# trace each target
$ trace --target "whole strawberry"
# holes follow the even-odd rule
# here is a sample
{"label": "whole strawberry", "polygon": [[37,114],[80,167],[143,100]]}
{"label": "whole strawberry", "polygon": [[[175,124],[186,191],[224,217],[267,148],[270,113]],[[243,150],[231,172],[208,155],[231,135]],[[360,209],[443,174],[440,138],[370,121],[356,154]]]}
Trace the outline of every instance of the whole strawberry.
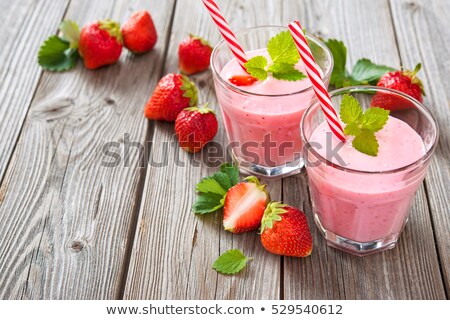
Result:
{"label": "whole strawberry", "polygon": [[218,129],[218,123],[215,115],[213,111],[206,107],[201,108],[195,107],[190,107],[181,111],[175,121],[175,130],[181,147],[185,150],[192,153],[200,151],[206,143],[212,140],[216,134]]}
{"label": "whole strawberry", "polygon": [[151,17],[148,11],[143,10],[133,13],[131,17],[125,22],[121,30],[125,47],[134,53],[139,54],[147,52],[151,50],[155,45],[157,41],[157,32],[155,26]]}
{"label": "whole strawberry", "polygon": [[267,207],[261,222],[261,240],[263,245],[269,252],[280,255],[299,257],[307,257],[312,251],[312,237],[310,232],[305,214],[298,209],[278,202],[271,202]]}
{"label": "whole strawberry", "polygon": [[[402,71],[389,72],[382,76],[376,86],[393,89],[404,93],[421,102],[423,102],[423,96],[425,95],[422,82],[417,76],[417,74],[421,67],[420,63],[415,67],[414,71]],[[377,107],[381,107],[393,111],[407,109],[412,107],[412,104],[406,100],[390,94],[380,92],[376,94],[372,100],[371,105]]]}
{"label": "whole strawberry", "polygon": [[85,67],[89,69],[94,69],[117,62],[121,54],[123,41],[120,31],[120,24],[111,20],[101,20],[89,24],[82,28],[80,35],[78,49],[79,53],[83,59]]}
{"label": "whole strawberry", "polygon": [[190,34],[188,38],[185,39],[180,43],[178,52],[179,56],[179,68],[181,72],[188,75],[197,73],[205,70],[209,67],[212,48],[210,44],[204,39]]}
{"label": "whole strawberry", "polygon": [[169,121],[174,121],[182,110],[190,106],[197,106],[197,90],[195,84],[189,80],[186,76],[172,73],[161,78],[146,105],[144,111],[145,116],[149,119]]}
{"label": "whole strawberry", "polygon": [[239,233],[253,230],[258,228],[261,224],[261,220],[263,216],[266,206],[270,201],[269,195],[265,189],[265,185],[261,185],[258,179],[253,176],[249,176],[243,181],[230,188],[226,194],[223,211],[224,215],[223,219],[223,223],[225,230],[235,233]]}

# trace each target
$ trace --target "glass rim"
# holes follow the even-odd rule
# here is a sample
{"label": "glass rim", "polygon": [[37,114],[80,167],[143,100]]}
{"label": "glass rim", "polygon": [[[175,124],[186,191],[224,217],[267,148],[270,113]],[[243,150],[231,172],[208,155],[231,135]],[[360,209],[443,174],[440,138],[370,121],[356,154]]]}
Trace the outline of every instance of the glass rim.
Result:
{"label": "glass rim", "polygon": [[[307,92],[313,90],[312,84],[306,88],[299,91],[292,92],[280,94],[266,94],[256,93],[248,91],[230,83],[222,77],[216,68],[214,63],[214,59],[218,54],[221,49],[226,45],[225,39],[222,39],[214,48],[211,55],[210,62],[211,67],[212,71],[214,77],[220,81],[220,83],[229,89],[238,93],[255,96],[268,97],[282,97],[295,95]],[[316,44],[323,49],[327,57],[328,61],[330,61],[330,68],[323,75],[324,78],[331,75],[334,66],[334,62],[332,54],[330,50],[323,41],[311,34],[306,31],[306,38],[313,41]],[[262,26],[257,26],[240,29],[235,33],[236,36],[243,33],[258,29],[265,28],[282,28],[287,31],[289,27],[278,25],[260,25]]]}
{"label": "glass rim", "polygon": [[[361,85],[359,86],[351,86],[338,89],[329,92],[330,97],[341,95],[347,93],[366,93],[370,92],[374,93],[379,92],[384,92],[400,96],[416,106],[418,110],[422,113],[429,119],[433,126],[434,130],[433,140],[431,146],[421,158],[407,165],[395,169],[376,171],[369,171],[353,169],[344,167],[325,158],[318,153],[311,145],[309,141],[305,138],[304,125],[305,120],[308,114],[310,114],[314,107],[320,107],[316,96],[312,101],[302,117],[300,128],[302,141],[305,149],[312,153],[320,162],[339,170],[351,173],[368,174],[391,174],[401,172],[416,167],[418,167],[427,162],[430,158],[437,146],[439,138],[439,128],[436,120],[428,108],[423,105],[422,103],[406,94],[396,90],[382,87],[367,85]],[[305,159],[307,156],[305,153]]]}

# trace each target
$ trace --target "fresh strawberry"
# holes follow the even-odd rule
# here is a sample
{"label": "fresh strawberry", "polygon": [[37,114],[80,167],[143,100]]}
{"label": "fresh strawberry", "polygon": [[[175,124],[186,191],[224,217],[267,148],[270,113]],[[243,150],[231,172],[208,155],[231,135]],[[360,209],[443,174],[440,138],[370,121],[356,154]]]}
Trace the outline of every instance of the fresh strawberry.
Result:
{"label": "fresh strawberry", "polygon": [[[377,86],[388,88],[400,91],[414,98],[420,102],[422,102],[425,94],[421,80],[416,75],[421,67],[420,62],[413,71],[401,71],[389,72],[382,76],[378,82]],[[411,108],[413,105],[406,100],[387,93],[377,93],[372,100],[371,105],[375,107],[381,107],[393,111]]]}
{"label": "fresh strawberry", "polygon": [[157,41],[157,32],[155,26],[151,17],[148,11],[143,10],[133,13],[131,16],[124,24],[121,30],[125,47],[129,50],[133,52],[138,54],[148,52],[153,48]]}
{"label": "fresh strawberry", "polygon": [[144,112],[145,116],[149,119],[170,121],[174,121],[182,110],[190,106],[197,106],[197,90],[195,84],[189,80],[186,76],[172,73],[163,77],[158,83],[152,95],[145,106]]}
{"label": "fresh strawberry", "polygon": [[258,79],[250,75],[234,75],[236,76],[232,76],[229,80],[232,84],[239,86],[249,86],[255,83]]}
{"label": "fresh strawberry", "polygon": [[85,67],[89,69],[94,69],[117,62],[121,53],[123,40],[120,31],[120,24],[110,20],[101,20],[89,24],[82,28],[80,35],[78,49],[79,53],[83,58]]}
{"label": "fresh strawberry", "polygon": [[215,115],[213,111],[206,107],[201,108],[195,107],[190,107],[181,111],[177,117],[175,123],[175,130],[181,147],[185,150],[192,153],[200,151],[206,143],[212,140],[216,134],[218,129],[218,123]]}
{"label": "fresh strawberry", "polygon": [[212,51],[211,45],[204,39],[190,34],[188,38],[185,39],[180,43],[178,52],[179,58],[179,68],[181,72],[188,75],[197,73],[205,70],[209,67],[210,63],[210,59]]}
{"label": "fresh strawberry", "polygon": [[310,232],[305,214],[298,209],[278,202],[271,202],[267,207],[261,222],[261,240],[263,245],[269,252],[280,255],[299,257],[305,257],[311,254],[312,248],[312,237]]}
{"label": "fresh strawberry", "polygon": [[253,176],[249,176],[242,182],[229,189],[225,198],[223,213],[224,213],[223,223],[225,230],[235,233],[239,233],[257,229],[260,225],[266,206],[270,201],[270,197],[265,189],[265,185],[261,185],[258,179]]}

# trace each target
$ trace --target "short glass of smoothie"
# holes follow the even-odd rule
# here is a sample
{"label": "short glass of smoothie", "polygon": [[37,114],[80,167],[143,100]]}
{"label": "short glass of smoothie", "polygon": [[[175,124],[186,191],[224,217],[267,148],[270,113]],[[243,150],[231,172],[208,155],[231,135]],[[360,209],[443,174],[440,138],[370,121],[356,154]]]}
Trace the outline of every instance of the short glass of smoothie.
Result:
{"label": "short glass of smoothie", "polygon": [[[233,159],[242,172],[263,177],[281,177],[298,173],[304,165],[302,157],[302,143],[300,138],[299,125],[304,112],[309,106],[314,95],[311,83],[308,77],[297,81],[278,80],[269,75],[266,80],[257,82],[249,86],[238,86],[231,83],[229,79],[234,76],[247,74],[239,65],[229,48],[226,42],[222,40],[214,49],[211,58],[211,62],[216,94],[221,110],[224,125]],[[260,26],[239,31],[235,34],[249,59],[258,55],[266,56],[270,60],[267,50],[267,43],[274,36],[283,31],[288,31],[287,27],[275,26]],[[323,75],[324,81],[328,85],[333,65],[332,55],[326,45],[314,36],[307,34],[307,38],[311,47],[315,59]],[[306,74],[301,59],[294,68]]]}
{"label": "short glass of smoothie", "polygon": [[373,86],[360,86],[340,89],[330,92],[332,102],[338,113],[343,94],[349,94],[358,100],[363,110],[375,106],[391,110],[386,126],[375,134],[379,144],[378,156],[370,156],[356,150],[352,145],[352,139],[350,135],[345,143],[339,141],[331,132],[327,125],[321,108],[317,100],[313,100],[302,119],[301,132],[304,145],[305,159],[315,223],[329,245],[360,256],[393,248],[396,244],[400,234],[408,219],[409,211],[415,195],[425,176],[431,156],[435,149],[438,139],[438,127],[432,115],[421,103],[398,91]]}

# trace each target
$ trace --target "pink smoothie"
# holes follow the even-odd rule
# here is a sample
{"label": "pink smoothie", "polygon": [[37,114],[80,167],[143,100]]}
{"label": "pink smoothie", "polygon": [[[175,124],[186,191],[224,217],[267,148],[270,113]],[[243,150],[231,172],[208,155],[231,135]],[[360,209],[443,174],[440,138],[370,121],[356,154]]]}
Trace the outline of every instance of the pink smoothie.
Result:
{"label": "pink smoothie", "polygon": [[[250,93],[246,94],[216,85],[216,94],[221,107],[226,131],[230,142],[234,144],[233,151],[238,158],[263,166],[272,167],[286,164],[299,158],[301,153],[302,146],[299,127],[302,116],[314,95],[308,78],[297,81],[289,81],[277,80],[270,76],[264,81],[257,81],[253,86],[237,87]],[[227,80],[233,76],[246,74],[235,59],[231,59],[223,68],[221,72],[221,77]],[[263,55],[270,59],[266,48],[247,52],[248,57]],[[299,62],[295,67],[305,74],[303,63]],[[265,135],[267,143],[263,144]]]}
{"label": "pink smoothie", "polygon": [[[413,163],[425,155],[425,147],[420,136],[406,123],[390,116],[387,124],[382,130],[376,133],[379,144],[378,156],[374,157],[366,155],[354,149],[350,138],[338,152],[344,163],[346,168],[362,171],[369,171],[373,173],[357,173],[340,170],[323,163],[315,166],[309,164],[307,168],[315,214],[325,229],[345,238],[360,242],[366,242],[398,235],[407,219],[410,204],[425,174],[426,168],[420,168],[413,171],[409,170],[400,170],[394,173],[384,174],[376,172],[398,169]],[[330,137],[333,148],[338,146],[339,142],[331,133],[326,123],[322,123],[315,129],[309,140],[322,146],[326,146],[326,136]],[[331,152],[327,156],[326,148],[314,148],[323,157],[337,164],[337,159],[331,159]]]}

